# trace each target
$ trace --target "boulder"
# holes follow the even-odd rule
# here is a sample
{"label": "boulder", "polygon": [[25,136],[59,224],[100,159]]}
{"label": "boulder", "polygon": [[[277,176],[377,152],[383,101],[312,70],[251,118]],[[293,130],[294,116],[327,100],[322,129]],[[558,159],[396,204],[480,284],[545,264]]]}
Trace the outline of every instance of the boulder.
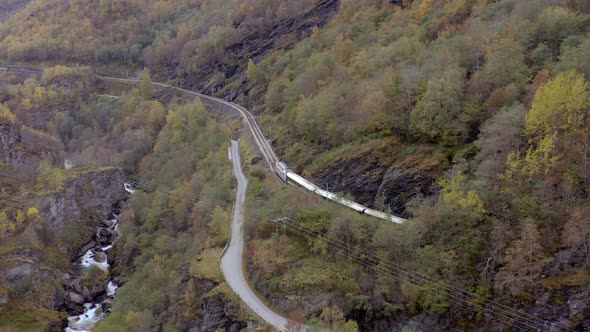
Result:
{"label": "boulder", "polygon": [[107,228],[111,228],[114,227],[114,221],[112,220],[107,220],[109,219],[101,221],[101,225]]}
{"label": "boulder", "polygon": [[101,302],[102,306],[104,312],[110,312],[110,311],[112,307],[112,299],[107,298]]}
{"label": "boulder", "polygon": [[106,261],[107,259],[107,255],[103,252],[95,252],[94,257],[94,258],[96,261],[101,263]]}
{"label": "boulder", "polygon": [[59,320],[61,321],[56,321],[49,323],[47,327],[45,328],[45,332],[60,332],[64,330],[67,326],[66,320]]}
{"label": "boulder", "polygon": [[83,256],[87,251],[95,247],[97,242],[90,240],[80,247],[76,252],[76,256],[79,257]]}
{"label": "boulder", "polygon": [[70,292],[68,293],[69,301],[79,304],[83,304],[85,302],[83,296],[77,293],[73,292]]}
{"label": "boulder", "polygon": [[9,284],[13,284],[20,281],[25,279],[30,278],[33,272],[33,265],[30,263],[24,263],[9,270],[4,274],[4,278],[5,282]]}
{"label": "boulder", "polygon": [[585,292],[576,294],[572,296],[568,299],[567,304],[569,308],[570,313],[569,314],[570,317],[573,317],[583,312],[587,307],[590,300],[590,289],[587,289]]}
{"label": "boulder", "polygon": [[90,301],[92,300],[92,297],[89,290],[85,285],[82,289],[82,294],[85,300]]}
{"label": "boulder", "polygon": [[80,279],[74,279],[70,281],[68,285],[69,288],[72,289],[77,293],[82,293],[82,287],[80,283]]}
{"label": "boulder", "polygon": [[106,287],[103,285],[96,285],[98,286],[94,286],[89,289],[91,300],[91,301],[96,302],[100,302],[101,298],[102,297],[106,298]]}

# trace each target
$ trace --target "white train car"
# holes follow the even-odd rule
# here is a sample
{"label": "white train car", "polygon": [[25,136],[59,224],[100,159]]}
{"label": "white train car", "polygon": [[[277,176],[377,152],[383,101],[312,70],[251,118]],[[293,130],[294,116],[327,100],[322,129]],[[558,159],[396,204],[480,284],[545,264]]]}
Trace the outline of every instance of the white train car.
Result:
{"label": "white train car", "polygon": [[365,214],[373,216],[382,219],[386,220],[390,220],[393,222],[400,224],[405,222],[405,219],[379,211],[372,209],[366,209],[364,212]]}
{"label": "white train car", "polygon": [[364,213],[367,208],[367,207],[363,205],[347,199],[337,196],[337,195],[330,192],[326,192],[328,193],[327,198],[340,204],[348,207],[360,213]]}
{"label": "white train car", "polygon": [[350,208],[358,212],[363,213],[367,210],[367,207],[365,206],[350,200],[339,197],[337,201],[341,204]]}
{"label": "white train car", "polygon": [[316,186],[297,174],[293,172],[287,172],[287,173],[286,177],[291,181],[298,184],[306,189],[310,191],[315,192],[320,189]]}
{"label": "white train car", "polygon": [[282,162],[278,161],[275,165],[275,173],[286,183],[288,182],[287,178],[287,174],[289,171],[289,170],[286,164]]}
{"label": "white train car", "polygon": [[381,219],[390,221],[401,224],[406,220],[389,214],[369,208],[363,205],[337,195],[326,190],[320,188],[299,175],[293,172],[282,162],[277,162],[275,166],[275,172],[288,183],[298,184],[300,186],[320,196],[350,208],[360,213],[362,213]]}

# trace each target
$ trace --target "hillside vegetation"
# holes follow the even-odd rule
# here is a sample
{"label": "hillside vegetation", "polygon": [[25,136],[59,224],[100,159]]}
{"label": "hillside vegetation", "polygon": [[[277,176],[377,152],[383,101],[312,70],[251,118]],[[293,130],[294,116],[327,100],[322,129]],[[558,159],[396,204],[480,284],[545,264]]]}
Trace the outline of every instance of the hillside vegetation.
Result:
{"label": "hillside vegetation", "polygon": [[[239,101],[253,109],[274,146],[291,167],[333,191],[348,193],[362,203],[409,217],[409,222],[401,226],[379,223],[310,198],[296,190],[279,188],[265,172],[252,146],[245,157],[251,181],[248,204],[263,214],[247,224],[250,258],[248,270],[258,290],[285,313],[325,325],[355,320],[361,330],[369,331],[423,324],[433,329],[501,329],[476,310],[463,308],[447,293],[401,281],[378,269],[369,269],[334,254],[320,245],[321,239],[344,240],[350,253],[363,260],[366,253],[378,255],[380,265],[394,263],[533,315],[581,331],[590,327],[590,222],[588,217],[590,188],[590,2],[581,0],[464,0],[220,1],[176,0],[145,3],[132,0],[52,2],[34,0],[0,25],[0,60],[39,65],[57,62],[78,63],[125,75],[149,68],[156,78]],[[117,164],[183,191],[188,191],[226,204],[232,199],[223,143],[232,131],[205,115],[201,105],[163,106],[166,91],[150,91],[148,70],[142,71],[143,87],[117,97],[98,95],[82,98],[93,77],[79,68],[71,72],[59,67],[42,78],[40,84],[29,81],[0,90],[1,116],[26,121],[55,145]],[[226,243],[228,209],[203,210],[154,192],[133,201],[121,257],[133,267],[122,271],[131,283],[168,284],[180,289],[174,282],[191,266],[191,277],[218,276],[218,271],[199,271],[215,250]],[[123,291],[116,310],[103,324],[107,327],[124,324],[126,312],[140,312],[153,329],[180,329],[191,324],[187,317],[179,326],[166,325],[180,316],[162,305],[165,296],[134,302],[136,295]],[[317,235],[317,242],[277,229],[268,219],[286,216]],[[188,298],[198,290],[188,284],[184,300],[171,295],[166,300],[192,306]],[[61,99],[71,101],[74,112],[59,111]],[[189,250],[187,231],[202,244]],[[66,75],[74,83],[60,88],[60,75]],[[39,116],[48,108],[56,110],[49,116]]]}
{"label": "hillside vegetation", "polygon": [[[228,240],[231,193],[230,169],[226,151],[231,130],[228,123],[208,112],[199,100],[188,100],[168,91],[152,90],[149,72],[145,71],[137,88],[127,85],[112,88],[118,95],[108,94],[92,74],[79,67],[56,66],[46,69],[41,76],[23,77],[8,73],[0,73],[0,118],[2,141],[0,176],[2,184],[0,211],[0,253],[5,264],[0,271],[0,327],[21,330],[58,329],[65,316],[62,297],[66,286],[65,275],[80,272],[72,268],[77,248],[94,234],[92,209],[85,209],[79,219],[66,224],[73,216],[51,216],[56,208],[37,209],[38,201],[71,189],[71,183],[83,174],[104,171],[106,184],[115,184],[114,175],[109,167],[96,170],[85,165],[116,165],[149,181],[132,183],[142,189],[123,205],[120,230],[123,235],[113,250],[112,271],[126,287],[120,289],[111,314],[97,329],[107,331],[138,330],[149,331],[165,325],[183,330],[188,326],[202,326],[203,331],[233,322],[238,327],[251,317],[240,312],[239,303],[220,277],[217,261],[221,249]],[[94,179],[79,185],[92,201],[105,199],[108,195],[94,189]],[[33,266],[33,276],[12,276],[19,267],[14,261],[22,263],[23,259]],[[205,307],[226,306],[225,313],[214,312],[216,318],[204,321]],[[73,169],[63,169],[64,158],[51,149],[65,150],[72,159]],[[8,128],[25,137],[22,143],[12,148]],[[205,266],[214,272],[207,274],[202,269],[188,268],[207,258]],[[79,206],[91,205],[85,196],[76,196]],[[49,268],[51,278],[42,276],[40,270]],[[122,179],[118,179],[118,191],[123,191]],[[115,202],[108,202],[108,213]],[[169,316],[171,306],[177,314]]]}

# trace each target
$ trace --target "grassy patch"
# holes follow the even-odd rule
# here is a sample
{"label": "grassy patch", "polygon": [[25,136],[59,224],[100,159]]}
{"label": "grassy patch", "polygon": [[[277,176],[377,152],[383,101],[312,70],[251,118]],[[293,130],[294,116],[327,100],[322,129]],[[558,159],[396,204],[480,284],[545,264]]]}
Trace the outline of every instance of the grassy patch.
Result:
{"label": "grassy patch", "polygon": [[590,282],[590,270],[583,268],[572,274],[553,276],[548,277],[541,280],[540,281],[544,288],[552,290],[558,290],[567,287],[582,287],[587,286]]}
{"label": "grassy patch", "polygon": [[212,244],[216,247],[223,247],[229,242],[230,236],[230,231],[231,215],[229,211],[226,211],[217,206],[213,212],[212,220],[210,224],[211,232],[211,238]]}
{"label": "grassy patch", "polygon": [[92,167],[76,167],[65,170],[63,170],[65,177],[66,181],[80,175],[90,173],[107,171],[116,169],[113,167],[107,166],[105,167],[94,168]]}
{"label": "grassy patch", "polygon": [[46,310],[42,311],[38,310],[29,310],[10,308],[4,311],[0,311],[0,330],[4,330],[9,331],[14,330],[24,332],[43,331],[50,322],[60,320],[64,318],[66,314],[58,312]]}
{"label": "grassy patch", "polygon": [[396,167],[401,167],[410,170],[414,173],[429,172],[433,170],[438,170],[440,171],[448,166],[444,155],[436,151],[430,146],[423,145],[421,146],[412,146],[408,147],[399,154],[398,159],[395,163]]}
{"label": "grassy patch", "polygon": [[326,151],[315,156],[309,166],[307,166],[303,174],[307,176],[316,172],[335,161],[343,159],[352,159],[359,158],[366,159],[362,156],[368,156],[371,158],[376,158],[379,163],[383,165],[391,165],[396,159],[399,148],[399,140],[392,137],[377,139],[367,142],[361,140],[347,144],[342,145],[333,149]]}
{"label": "grassy patch", "polygon": [[233,291],[226,282],[221,282],[218,286],[213,289],[208,293],[207,293],[206,297],[217,296],[215,295],[220,295],[223,297],[236,303],[240,303],[240,300],[238,296]]}
{"label": "grassy patch", "polygon": [[224,280],[219,264],[219,258],[221,253],[223,249],[219,248],[206,249],[201,255],[200,255],[192,260],[190,268],[190,272],[191,276],[202,279],[206,279],[211,280],[218,282],[222,282]]}
{"label": "grassy patch", "polygon": [[350,293],[359,293],[360,290],[355,279],[355,275],[356,269],[354,265],[347,261],[329,262],[317,257],[310,257],[293,264],[290,269],[277,280],[277,290],[284,292],[291,292],[321,289],[319,290],[336,291]]}

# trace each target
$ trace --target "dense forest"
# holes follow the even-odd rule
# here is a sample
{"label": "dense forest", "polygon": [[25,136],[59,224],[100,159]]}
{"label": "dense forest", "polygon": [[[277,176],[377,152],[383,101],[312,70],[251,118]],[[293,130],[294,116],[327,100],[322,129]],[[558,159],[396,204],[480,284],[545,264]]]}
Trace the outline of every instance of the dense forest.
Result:
{"label": "dense forest", "polygon": [[[250,180],[247,204],[248,274],[254,287],[271,305],[293,320],[345,331],[426,330],[519,330],[483,315],[476,305],[461,306],[452,294],[397,278],[383,271],[393,263],[452,286],[571,329],[583,332],[590,327],[590,164],[590,2],[582,0],[420,0],[264,1],[158,0],[148,3],[132,0],[95,0],[52,2],[37,0],[0,3],[0,63],[51,67],[40,78],[18,79],[7,74],[0,82],[0,120],[25,125],[27,131],[45,143],[105,165],[113,165],[174,189],[166,193],[150,189],[131,198],[123,215],[123,238],[117,248],[118,271],[125,281],[109,315],[96,330],[187,330],[202,318],[210,294],[222,294],[234,316],[213,328],[225,328],[253,318],[237,316],[239,305],[213,266],[227,241],[233,186],[226,151],[229,136],[243,135],[244,164]],[[279,186],[237,120],[217,116],[199,102],[187,102],[170,91],[153,89],[150,77],[239,102],[252,109],[283,161],[324,188],[347,194],[361,203],[408,217],[404,225],[387,224],[345,210],[295,189]],[[142,78],[138,88],[109,87],[92,73],[90,66],[101,72]],[[36,219],[23,208],[5,208],[4,232],[15,232],[15,224]],[[270,220],[287,216],[315,238],[280,229]],[[331,251],[326,241],[344,242],[348,259]],[[33,180],[38,172],[61,172],[46,165],[28,169]],[[378,258],[373,269],[357,263],[369,256]],[[204,280],[216,283],[202,296]]]}

